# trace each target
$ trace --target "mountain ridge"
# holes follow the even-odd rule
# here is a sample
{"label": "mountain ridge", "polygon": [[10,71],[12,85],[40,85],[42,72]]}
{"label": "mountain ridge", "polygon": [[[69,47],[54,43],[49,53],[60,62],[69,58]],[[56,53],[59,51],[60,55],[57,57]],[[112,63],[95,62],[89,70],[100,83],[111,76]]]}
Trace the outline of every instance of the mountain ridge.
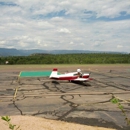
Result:
{"label": "mountain ridge", "polygon": [[108,51],[110,52],[106,51],[97,51],[83,50],[46,50],[36,49],[24,50],[20,50],[13,48],[0,48],[0,56],[28,56],[34,54],[43,54],[41,53],[46,54],[73,54],[88,53],[125,53],[123,52],[114,52]]}

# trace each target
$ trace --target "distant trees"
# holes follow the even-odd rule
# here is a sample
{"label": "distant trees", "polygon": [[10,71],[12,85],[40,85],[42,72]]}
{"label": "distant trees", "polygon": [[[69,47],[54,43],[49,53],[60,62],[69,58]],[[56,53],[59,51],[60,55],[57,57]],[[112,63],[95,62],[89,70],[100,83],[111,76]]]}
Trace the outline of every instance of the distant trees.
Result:
{"label": "distant trees", "polygon": [[121,64],[125,63],[129,64],[130,62],[130,54],[116,54],[100,53],[94,53],[92,54],[55,54],[57,55],[53,54],[37,54],[29,56],[14,56],[4,57],[0,57],[0,65],[5,64],[6,61],[8,61],[8,64],[112,64],[121,63]]}

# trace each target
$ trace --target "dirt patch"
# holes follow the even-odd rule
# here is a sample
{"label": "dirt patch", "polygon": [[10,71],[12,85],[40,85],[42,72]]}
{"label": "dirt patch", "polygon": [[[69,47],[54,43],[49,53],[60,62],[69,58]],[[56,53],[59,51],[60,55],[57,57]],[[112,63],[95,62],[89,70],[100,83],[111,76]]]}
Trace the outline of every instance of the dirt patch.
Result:
{"label": "dirt patch", "polygon": [[[29,116],[12,116],[10,117],[11,119],[11,123],[14,125],[16,125],[16,127],[20,126],[19,129],[24,130],[116,130],[114,129],[100,127],[96,127],[83,125],[73,123],[69,123],[61,121],[50,120],[42,118]],[[5,121],[1,120],[0,119],[0,124],[1,128],[0,129],[3,130],[9,130],[8,125]]]}

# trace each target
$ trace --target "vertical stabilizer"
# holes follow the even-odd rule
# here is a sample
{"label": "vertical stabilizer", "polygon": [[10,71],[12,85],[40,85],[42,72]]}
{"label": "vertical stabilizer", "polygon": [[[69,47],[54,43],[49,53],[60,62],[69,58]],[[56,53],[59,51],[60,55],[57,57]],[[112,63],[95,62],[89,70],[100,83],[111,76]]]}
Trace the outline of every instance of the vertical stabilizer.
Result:
{"label": "vertical stabilizer", "polygon": [[57,76],[58,72],[57,73],[57,68],[54,68],[50,76],[50,78],[55,77]]}

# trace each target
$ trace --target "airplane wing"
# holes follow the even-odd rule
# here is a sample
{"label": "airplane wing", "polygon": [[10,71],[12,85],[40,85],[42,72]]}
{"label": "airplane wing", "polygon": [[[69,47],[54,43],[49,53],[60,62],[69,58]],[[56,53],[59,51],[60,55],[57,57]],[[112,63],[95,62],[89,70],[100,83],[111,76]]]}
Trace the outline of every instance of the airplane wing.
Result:
{"label": "airplane wing", "polygon": [[77,78],[72,81],[87,81],[91,79],[88,78]]}

